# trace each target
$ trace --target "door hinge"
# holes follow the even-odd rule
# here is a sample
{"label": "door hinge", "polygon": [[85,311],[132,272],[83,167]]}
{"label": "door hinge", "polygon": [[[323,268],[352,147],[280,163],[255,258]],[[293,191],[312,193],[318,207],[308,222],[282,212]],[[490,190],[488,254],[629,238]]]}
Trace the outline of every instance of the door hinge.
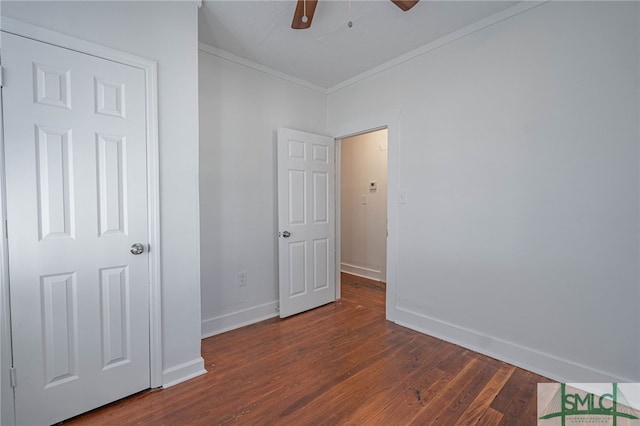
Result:
{"label": "door hinge", "polygon": [[5,239],[8,239],[8,222],[9,221],[5,220],[4,225],[5,229],[3,230],[5,231],[4,234]]}
{"label": "door hinge", "polygon": [[3,87],[4,85],[4,77],[3,68],[4,67],[0,66],[0,87]]}
{"label": "door hinge", "polygon": [[15,367],[10,367],[9,373],[10,385],[11,387],[15,388],[17,385],[17,373]]}

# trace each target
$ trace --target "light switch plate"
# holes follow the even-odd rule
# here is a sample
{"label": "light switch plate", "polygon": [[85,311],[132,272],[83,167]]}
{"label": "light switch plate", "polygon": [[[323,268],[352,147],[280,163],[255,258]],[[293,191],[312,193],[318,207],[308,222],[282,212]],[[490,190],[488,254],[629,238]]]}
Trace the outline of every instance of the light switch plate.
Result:
{"label": "light switch plate", "polygon": [[399,190],[398,193],[398,204],[407,204],[408,202],[408,195],[406,190]]}
{"label": "light switch plate", "polygon": [[245,286],[247,283],[247,272],[245,271],[240,271],[242,272],[238,272],[238,286]]}

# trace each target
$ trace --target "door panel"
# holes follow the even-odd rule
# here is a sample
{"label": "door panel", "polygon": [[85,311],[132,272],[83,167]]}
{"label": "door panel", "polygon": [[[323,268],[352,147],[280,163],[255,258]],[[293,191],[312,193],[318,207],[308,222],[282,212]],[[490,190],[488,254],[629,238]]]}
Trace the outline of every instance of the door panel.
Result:
{"label": "door panel", "polygon": [[334,142],[332,138],[286,129],[278,129],[278,179],[279,233],[280,317],[286,317],[328,303],[335,300],[335,231],[334,192],[335,179],[334,166]]}
{"label": "door panel", "polygon": [[150,387],[149,350],[149,285],[147,253],[135,256],[128,250],[133,243],[148,243],[146,177],[145,74],[139,69],[9,34],[2,33],[3,67],[7,82],[3,88],[9,263],[13,352],[18,381],[15,391],[17,423],[33,425],[54,423]]}

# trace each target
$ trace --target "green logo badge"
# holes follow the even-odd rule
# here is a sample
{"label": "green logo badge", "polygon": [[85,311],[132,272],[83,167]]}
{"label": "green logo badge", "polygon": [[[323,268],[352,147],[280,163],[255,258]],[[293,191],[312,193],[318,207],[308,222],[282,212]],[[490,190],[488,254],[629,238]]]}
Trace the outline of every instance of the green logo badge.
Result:
{"label": "green logo badge", "polygon": [[[575,386],[568,386],[564,383],[560,384],[540,383],[538,387],[538,425],[548,425],[559,424],[563,426],[568,425],[587,425],[604,424],[617,426],[628,425],[640,425],[639,411],[631,406],[617,383],[607,384],[595,384],[600,390],[604,386],[610,386],[604,391],[587,391],[583,389],[595,386],[593,385]],[[639,387],[640,384],[631,384]]]}

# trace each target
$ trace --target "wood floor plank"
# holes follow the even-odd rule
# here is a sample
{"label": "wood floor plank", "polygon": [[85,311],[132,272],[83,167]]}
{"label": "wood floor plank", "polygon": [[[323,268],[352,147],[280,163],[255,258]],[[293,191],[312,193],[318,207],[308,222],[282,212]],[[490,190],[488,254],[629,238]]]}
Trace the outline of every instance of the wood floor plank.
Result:
{"label": "wood floor plank", "polygon": [[503,387],[515,369],[516,368],[505,363],[500,363],[502,364],[467,409],[458,419],[455,423],[456,426],[471,426],[479,423],[481,418],[484,416],[490,405],[496,396]]}
{"label": "wood floor plank", "polygon": [[530,400],[537,400],[537,383],[549,380],[528,371],[521,370],[521,377],[520,386],[518,391],[511,400],[510,404],[503,410],[503,416],[500,425],[535,424],[537,412],[535,403],[531,405]]}
{"label": "wood floor plank", "polygon": [[[417,412],[421,403],[419,386],[415,383],[419,382],[430,384],[437,382],[445,374],[436,367],[443,356],[453,355],[454,346],[434,338],[428,345],[422,345],[412,344],[410,349],[405,353],[400,354],[394,359],[386,359],[384,364],[377,369],[388,383],[386,387],[378,386],[369,391],[369,397],[366,404],[357,407],[350,415],[347,420],[353,422],[357,419],[366,422],[387,418],[399,421],[402,417],[401,411],[409,419],[413,418],[415,414],[412,410],[413,406]],[[399,395],[395,398],[388,398],[394,395]]]}
{"label": "wood floor plank", "polygon": [[287,425],[407,425],[412,424],[463,425],[534,424],[536,408],[536,383],[547,379],[432,337],[418,333],[385,320],[385,283],[342,274],[342,300],[283,320],[275,318],[205,339],[202,343],[202,353],[208,373],[168,389],[143,392],[65,422],[70,425],[219,425],[234,424]]}
{"label": "wood floor plank", "polygon": [[499,424],[502,419],[503,415],[498,411],[494,410],[493,408],[489,407],[478,421],[477,426],[495,426]]}
{"label": "wood floor plank", "polygon": [[485,380],[483,371],[489,367],[485,360],[473,357],[455,377],[451,379],[437,395],[426,403],[420,413],[413,421],[415,424],[428,425],[432,425],[453,424],[460,415],[466,406],[471,403],[473,397],[468,399],[469,391],[476,393],[480,391],[475,389],[476,384]]}

